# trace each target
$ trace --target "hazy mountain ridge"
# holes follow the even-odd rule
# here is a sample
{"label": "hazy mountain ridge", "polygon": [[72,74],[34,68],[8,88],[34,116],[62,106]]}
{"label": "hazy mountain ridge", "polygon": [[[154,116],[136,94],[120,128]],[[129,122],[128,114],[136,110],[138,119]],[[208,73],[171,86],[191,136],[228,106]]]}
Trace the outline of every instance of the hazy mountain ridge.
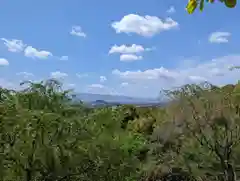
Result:
{"label": "hazy mountain ridge", "polygon": [[134,104],[138,105],[153,104],[158,104],[162,102],[157,99],[151,98],[139,98],[126,96],[118,95],[110,95],[98,94],[82,93],[78,93],[80,94],[76,94],[76,99],[82,100],[84,102],[92,104],[117,104]]}

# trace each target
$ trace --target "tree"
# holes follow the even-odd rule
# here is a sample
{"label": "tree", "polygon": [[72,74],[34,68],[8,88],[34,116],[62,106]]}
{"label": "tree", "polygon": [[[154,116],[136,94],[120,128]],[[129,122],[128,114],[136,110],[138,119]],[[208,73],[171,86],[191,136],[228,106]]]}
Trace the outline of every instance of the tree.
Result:
{"label": "tree", "polygon": [[[239,101],[235,101],[239,95],[236,89],[231,86],[226,86],[221,89],[212,90],[211,85],[205,86],[204,87],[196,85],[187,85],[179,90],[172,93],[177,100],[176,105],[179,108],[172,113],[177,116],[182,120],[186,128],[186,131],[195,139],[195,147],[198,147],[198,150],[205,150],[205,154],[203,152],[198,156],[204,154],[206,159],[196,159],[192,156],[198,152],[197,150],[193,151],[193,155],[187,159],[199,164],[201,160],[208,160],[208,164],[204,163],[201,166],[201,170],[211,171],[211,173],[215,173],[215,175],[225,181],[236,181],[236,171],[239,163],[237,158],[239,157],[240,137],[240,126],[238,109]],[[192,144],[180,154],[188,153],[189,156],[189,151],[188,151]]]}
{"label": "tree", "polygon": [[[49,80],[38,83],[27,82],[27,88],[21,91],[12,91],[0,88],[0,180],[32,181],[36,180],[55,181],[79,180],[88,181],[96,180],[103,181],[107,180],[120,181],[124,181],[132,179],[137,175],[140,164],[140,160],[137,156],[144,146],[146,141],[144,136],[121,128],[121,122],[116,111],[111,108],[97,108],[90,111],[84,112],[83,105],[72,104],[73,100],[69,91],[63,90],[60,83],[54,80]],[[131,109],[134,117],[134,108]]]}
{"label": "tree", "polygon": [[[195,10],[198,6],[201,12],[202,11],[203,11],[205,3],[204,1],[206,1],[204,0],[189,0],[188,5],[187,3],[186,9],[190,15],[191,14],[195,11]],[[219,2],[224,3],[226,7],[230,8],[234,8],[236,6],[237,2],[237,0],[206,0],[207,1],[205,2],[212,3]]]}

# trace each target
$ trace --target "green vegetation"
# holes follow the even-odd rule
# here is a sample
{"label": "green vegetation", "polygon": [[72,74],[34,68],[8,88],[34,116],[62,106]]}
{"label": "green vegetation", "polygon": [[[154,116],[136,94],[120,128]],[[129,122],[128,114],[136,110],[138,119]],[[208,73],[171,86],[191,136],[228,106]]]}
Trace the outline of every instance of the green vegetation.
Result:
{"label": "green vegetation", "polygon": [[0,168],[0,181],[33,181],[37,180],[46,181],[65,181],[69,180],[76,181],[149,181],[166,180],[233,181],[239,179],[240,174],[240,83],[233,85],[227,85],[221,88],[205,83],[201,85],[187,85],[177,90],[165,92],[173,99],[167,106],[160,108],[137,108],[133,106],[120,106],[114,109],[110,107],[90,109],[85,107],[82,103],[72,102],[73,96],[70,91],[63,91],[60,83],[54,80],[37,83],[27,82],[27,88],[18,92],[1,88],[0,93]]}
{"label": "green vegetation", "polygon": [[205,1],[208,3],[213,3],[217,2],[224,3],[225,6],[229,8],[234,8],[237,4],[237,0],[189,0],[188,4],[187,5],[186,9],[190,15],[191,14],[195,11],[195,9],[199,7],[200,11],[203,11],[205,3]]}

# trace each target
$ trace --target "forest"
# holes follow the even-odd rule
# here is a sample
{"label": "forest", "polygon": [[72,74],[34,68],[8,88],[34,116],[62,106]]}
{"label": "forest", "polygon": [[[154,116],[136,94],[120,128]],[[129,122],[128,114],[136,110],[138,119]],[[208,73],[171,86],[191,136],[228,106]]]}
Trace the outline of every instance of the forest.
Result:
{"label": "forest", "polygon": [[163,107],[139,108],[129,105],[125,106],[96,108],[86,108],[82,102],[73,102],[74,94],[70,91],[62,89],[62,84],[56,80],[50,79],[39,83],[23,82],[24,89],[17,91],[0,88],[0,168],[0,181],[33,181],[37,180],[46,181],[111,181],[154,181],[209,180],[236,181],[240,176],[240,82],[235,85],[230,84],[222,87],[217,87],[206,82],[199,84],[186,85],[175,90],[164,92],[169,98],[169,103]]}

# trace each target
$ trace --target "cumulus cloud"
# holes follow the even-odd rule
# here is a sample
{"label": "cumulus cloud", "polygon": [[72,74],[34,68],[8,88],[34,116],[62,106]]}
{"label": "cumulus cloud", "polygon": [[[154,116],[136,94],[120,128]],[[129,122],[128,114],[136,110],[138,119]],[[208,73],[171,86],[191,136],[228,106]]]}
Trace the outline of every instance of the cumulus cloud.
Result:
{"label": "cumulus cloud", "polygon": [[5,38],[1,38],[2,41],[4,41],[4,45],[8,48],[8,51],[13,52],[22,52],[26,46],[23,42],[24,41],[15,39],[9,40]]}
{"label": "cumulus cloud", "polygon": [[155,80],[161,78],[176,78],[178,75],[178,73],[173,71],[170,71],[163,67],[159,67],[161,68],[150,69],[142,71],[141,70],[133,71],[128,71],[122,72],[117,69],[116,69],[111,72],[115,75],[117,75],[121,78],[126,79],[143,80],[147,80],[150,79]]}
{"label": "cumulus cloud", "polygon": [[68,76],[68,74],[63,72],[57,71],[56,72],[52,72],[51,75],[52,78],[60,79],[64,78]]}
{"label": "cumulus cloud", "polygon": [[126,62],[130,62],[138,60],[140,60],[144,57],[140,56],[139,56],[132,54],[123,54],[121,55],[120,56],[120,61]]}
{"label": "cumulus cloud", "polygon": [[72,26],[72,28],[70,32],[70,34],[75,36],[84,37],[85,38],[87,36],[86,33],[85,34],[82,30],[82,27],[80,26]]}
{"label": "cumulus cloud", "polygon": [[111,24],[112,28],[114,28],[117,34],[118,33],[127,33],[127,34],[131,33],[135,33],[139,35],[147,37],[151,37],[163,31],[165,31],[178,27],[179,24],[171,18],[170,17],[165,19],[165,20],[160,19],[159,17],[146,15],[147,16],[142,16],[135,14],[127,14],[129,15],[125,15],[120,21],[116,21]]}
{"label": "cumulus cloud", "polygon": [[214,32],[210,34],[209,38],[209,42],[212,43],[228,43],[229,41],[229,39],[231,35],[231,33],[227,32]]}
{"label": "cumulus cloud", "polygon": [[[38,49],[31,47],[33,46],[29,46],[26,44],[24,44],[22,40],[19,40],[15,39],[9,40],[5,38],[1,38],[2,41],[4,41],[4,45],[8,48],[8,51],[13,52],[23,52],[26,57],[37,58],[41,59],[45,59],[51,56],[53,56],[51,52],[44,50],[36,50]],[[63,58],[66,58],[66,56],[63,56]]]}
{"label": "cumulus cloud", "polygon": [[174,6],[170,6],[168,10],[167,9],[167,13],[171,14],[176,12],[175,7]]}
{"label": "cumulus cloud", "polygon": [[121,54],[120,57],[120,61],[126,62],[130,62],[143,59],[143,57],[136,54],[139,54],[146,51],[151,51],[155,49],[154,47],[150,48],[145,48],[141,45],[131,44],[133,45],[122,45],[118,46],[116,45],[112,46],[110,50],[109,49],[109,54],[117,54],[115,53]]}
{"label": "cumulus cloud", "polygon": [[34,58],[45,59],[53,55],[52,54],[52,53],[48,51],[42,50],[36,50],[38,49],[31,47],[33,46],[27,46],[25,50],[24,51],[25,56],[27,57]]}
{"label": "cumulus cloud", "polygon": [[106,81],[108,79],[104,76],[100,76],[100,82],[102,82],[102,83]]}
{"label": "cumulus cloud", "polygon": [[[189,67],[178,67],[169,69],[164,67],[142,70],[121,71],[117,69],[113,70],[111,73],[122,81],[126,82],[129,88],[125,90],[123,85],[122,87],[124,94],[131,94],[137,96],[150,96],[154,95],[155,96],[159,95],[159,91],[162,89],[169,89],[175,87],[181,86],[188,83],[199,83],[205,81],[207,81],[216,85],[222,85],[230,83],[235,83],[240,78],[239,70],[229,71],[229,67],[236,66],[240,65],[240,55],[231,55],[227,56],[221,57],[203,63],[199,63],[193,66]],[[140,91],[132,91],[135,90],[139,90],[145,86],[147,88],[139,92]]]}
{"label": "cumulus cloud", "polygon": [[123,54],[127,54],[140,53],[145,51],[145,48],[141,45],[132,44],[131,46],[126,45],[122,45],[118,46],[116,45],[112,46],[110,50],[109,49],[109,54],[118,53]]}
{"label": "cumulus cloud", "polygon": [[4,58],[0,58],[0,66],[8,66],[9,64],[8,60]]}

